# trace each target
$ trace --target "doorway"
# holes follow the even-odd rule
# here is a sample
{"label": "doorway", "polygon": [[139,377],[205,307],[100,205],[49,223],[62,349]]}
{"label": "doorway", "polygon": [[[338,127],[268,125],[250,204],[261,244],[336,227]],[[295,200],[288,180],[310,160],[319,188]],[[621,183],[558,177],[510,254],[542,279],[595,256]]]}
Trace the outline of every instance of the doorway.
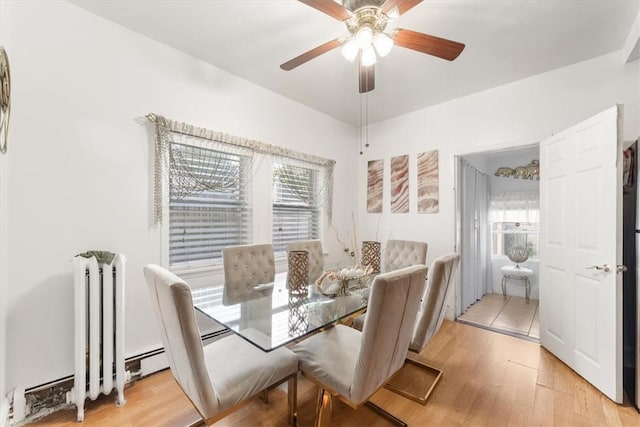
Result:
{"label": "doorway", "polygon": [[539,339],[538,305],[539,293],[538,243],[539,229],[539,173],[532,173],[539,158],[539,147],[536,145],[456,156],[458,188],[459,247],[461,254],[461,273],[457,291],[457,319],[462,322],[535,341]]}

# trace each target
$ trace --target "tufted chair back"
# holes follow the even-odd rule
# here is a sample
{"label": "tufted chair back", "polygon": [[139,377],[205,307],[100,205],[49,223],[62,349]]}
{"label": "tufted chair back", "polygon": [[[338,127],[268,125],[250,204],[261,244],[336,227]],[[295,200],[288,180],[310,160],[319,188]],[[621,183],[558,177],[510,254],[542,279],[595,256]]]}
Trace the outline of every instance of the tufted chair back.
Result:
{"label": "tufted chair back", "polygon": [[275,276],[275,267],[273,246],[270,244],[255,244],[253,245],[246,245],[227,247],[223,249],[223,261],[225,281],[224,285],[223,302],[226,305],[239,303],[248,300],[254,292],[254,286],[261,284],[273,283]]}
{"label": "tufted chair back", "polygon": [[384,263],[384,271],[387,272],[415,265],[426,264],[427,252],[428,247],[427,243],[423,242],[390,239],[387,242],[385,250]]}
{"label": "tufted chair back", "polygon": [[309,255],[309,283],[313,282],[319,278],[324,271],[324,256],[321,240],[309,240],[307,241],[298,241],[287,243],[287,252],[294,251],[307,251]]}

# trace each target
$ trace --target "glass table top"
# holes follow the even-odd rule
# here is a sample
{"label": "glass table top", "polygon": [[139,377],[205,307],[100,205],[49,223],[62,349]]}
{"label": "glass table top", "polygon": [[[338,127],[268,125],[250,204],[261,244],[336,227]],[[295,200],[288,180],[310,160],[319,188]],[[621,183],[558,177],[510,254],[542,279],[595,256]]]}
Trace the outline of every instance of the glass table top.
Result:
{"label": "glass table top", "polygon": [[239,292],[226,290],[224,285],[220,285],[192,290],[193,302],[196,309],[263,350],[267,352],[313,333],[318,330],[364,310],[366,307],[372,275],[335,286],[325,280],[321,289],[315,284],[310,284],[306,292],[291,292],[286,288],[287,272],[277,274],[273,283],[244,288]]}

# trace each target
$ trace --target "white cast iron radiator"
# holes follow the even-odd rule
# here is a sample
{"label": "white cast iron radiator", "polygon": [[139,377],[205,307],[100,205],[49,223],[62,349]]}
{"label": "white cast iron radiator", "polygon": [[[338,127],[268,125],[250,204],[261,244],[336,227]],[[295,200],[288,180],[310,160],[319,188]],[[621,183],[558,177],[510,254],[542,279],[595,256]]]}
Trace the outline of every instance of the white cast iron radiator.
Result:
{"label": "white cast iron radiator", "polygon": [[84,406],[87,395],[92,401],[96,399],[100,393],[109,394],[114,388],[114,379],[117,392],[117,405],[122,405],[126,402],[124,396],[124,387],[126,380],[124,350],[124,303],[125,257],[121,254],[116,254],[111,264],[98,263],[95,257],[87,258],[76,256],[73,260],[75,296],[75,363],[74,386],[67,396],[67,402],[77,405],[77,421],[84,421]]}

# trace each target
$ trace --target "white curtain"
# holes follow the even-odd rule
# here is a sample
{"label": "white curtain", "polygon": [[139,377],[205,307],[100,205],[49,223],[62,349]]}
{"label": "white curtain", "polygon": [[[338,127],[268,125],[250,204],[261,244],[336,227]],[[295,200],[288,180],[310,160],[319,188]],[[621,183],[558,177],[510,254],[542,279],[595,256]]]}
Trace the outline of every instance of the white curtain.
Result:
{"label": "white curtain", "polygon": [[461,298],[461,312],[465,312],[467,308],[488,293],[490,288],[490,248],[488,212],[488,199],[487,176],[479,171],[462,159],[462,221],[461,234],[462,252],[461,263],[462,275]]}
{"label": "white curtain", "polygon": [[491,194],[489,204],[489,222],[516,222],[539,223],[539,192],[535,190],[530,191],[506,192],[505,193]]}

